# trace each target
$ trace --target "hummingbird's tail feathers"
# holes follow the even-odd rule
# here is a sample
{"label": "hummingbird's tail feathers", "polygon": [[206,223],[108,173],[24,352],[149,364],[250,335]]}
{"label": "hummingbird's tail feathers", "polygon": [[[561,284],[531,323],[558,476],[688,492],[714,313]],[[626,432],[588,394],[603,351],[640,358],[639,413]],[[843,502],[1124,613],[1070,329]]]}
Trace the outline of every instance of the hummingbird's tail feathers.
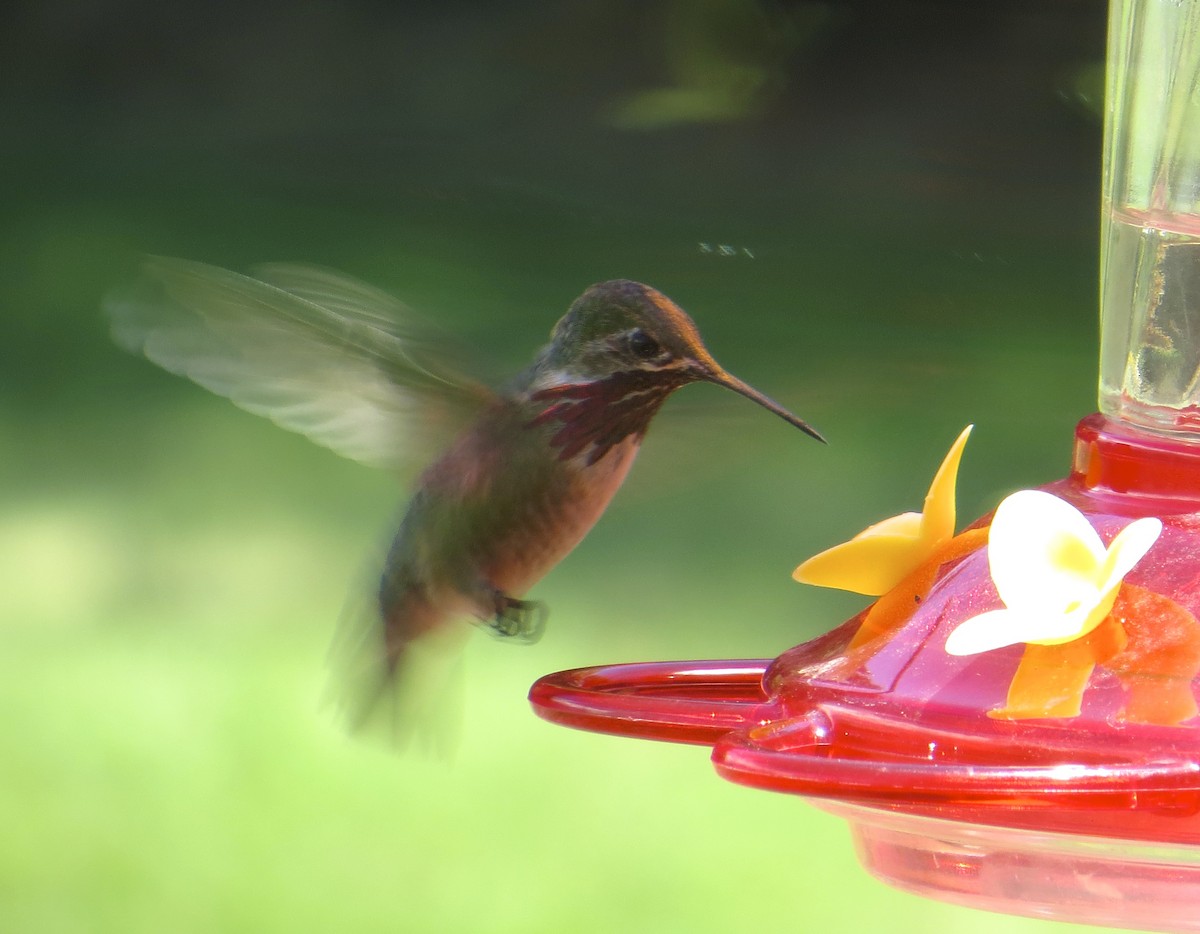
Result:
{"label": "hummingbird's tail feathers", "polygon": [[424,460],[428,448],[492,397],[489,391],[457,374],[438,357],[404,305],[380,291],[348,277],[318,268],[282,264],[260,267],[255,278],[197,262],[149,256],[134,286],[107,297],[104,304],[117,343],[200,385],[348,457],[375,466],[394,468]]}
{"label": "hummingbird's tail feathers", "polygon": [[354,736],[378,742],[393,750],[413,748],[424,754],[447,759],[456,747],[461,728],[464,687],[461,649],[469,630],[464,626],[439,626],[408,640],[389,640],[376,611],[351,613],[343,619],[330,650],[330,679],[325,700],[345,728]]}

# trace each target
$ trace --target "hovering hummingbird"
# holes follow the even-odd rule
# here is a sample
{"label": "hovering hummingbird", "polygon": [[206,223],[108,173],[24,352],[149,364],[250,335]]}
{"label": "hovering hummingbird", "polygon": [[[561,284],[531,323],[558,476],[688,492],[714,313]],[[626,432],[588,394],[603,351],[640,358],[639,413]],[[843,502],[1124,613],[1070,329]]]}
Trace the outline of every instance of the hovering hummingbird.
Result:
{"label": "hovering hummingbird", "polygon": [[749,398],[819,441],[818,431],[722,368],[708,352],[692,319],[661,292],[637,282],[616,279],[591,286],[573,302],[529,367],[496,392],[453,372],[421,335],[404,306],[381,291],[325,269],[279,264],[259,267],[252,277],[181,259],[149,258],[136,288],[105,301],[117,342],[164,367],[349,457],[374,465],[395,467],[424,447],[415,437],[447,421],[447,410],[459,413],[462,427],[420,475],[384,565],[370,628],[351,639],[358,661],[346,714],[353,726],[366,719],[417,639],[436,633],[456,618],[473,618],[499,635],[533,642],[547,619],[544,604],[524,599],[527,591],[577,545],[599,518],[627,474],[652,418],[671,392],[691,382],[712,382]]}

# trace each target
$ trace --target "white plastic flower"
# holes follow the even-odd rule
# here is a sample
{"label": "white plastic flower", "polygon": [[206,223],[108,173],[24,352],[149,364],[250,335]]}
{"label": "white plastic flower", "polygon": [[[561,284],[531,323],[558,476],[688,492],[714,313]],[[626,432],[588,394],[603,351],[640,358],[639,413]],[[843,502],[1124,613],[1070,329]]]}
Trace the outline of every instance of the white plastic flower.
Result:
{"label": "white plastic flower", "polygon": [[1106,549],[1094,528],[1078,510],[1058,497],[1042,491],[1026,490],[1009,495],[998,507],[991,526],[988,549],[991,576],[1005,608],[970,617],[950,633],[945,650],[952,655],[971,655],[1018,643],[1053,645],[1073,641],[1092,631],[1110,613],[1123,577],[1142,559],[1160,535],[1163,523],[1157,518],[1139,518],[1121,530]]}

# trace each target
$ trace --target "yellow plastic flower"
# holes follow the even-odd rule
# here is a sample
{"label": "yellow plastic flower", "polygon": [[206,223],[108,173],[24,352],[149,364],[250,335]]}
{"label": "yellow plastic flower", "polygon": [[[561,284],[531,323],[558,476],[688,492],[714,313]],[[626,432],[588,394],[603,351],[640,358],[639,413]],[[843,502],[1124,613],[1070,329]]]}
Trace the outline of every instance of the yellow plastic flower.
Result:
{"label": "yellow plastic flower", "polygon": [[956,476],[965,444],[973,426],[968,426],[958,436],[934,477],[925,500],[923,513],[907,513],[889,518],[871,526],[850,540],[811,557],[794,570],[793,578],[802,583],[845,590],[872,596],[885,594],[902,581],[953,537],[956,518]]}
{"label": "yellow plastic flower", "polygon": [[1158,518],[1140,518],[1122,529],[1106,550],[1097,532],[1077,509],[1058,497],[1042,491],[1026,490],[1009,495],[997,508],[991,527],[987,554],[991,576],[1005,608],[980,614],[961,623],[948,637],[945,650],[952,655],[970,655],[1018,643],[1049,646],[1070,642],[1089,634],[1109,615],[1123,578],[1142,558],[1161,534],[1162,524]]}

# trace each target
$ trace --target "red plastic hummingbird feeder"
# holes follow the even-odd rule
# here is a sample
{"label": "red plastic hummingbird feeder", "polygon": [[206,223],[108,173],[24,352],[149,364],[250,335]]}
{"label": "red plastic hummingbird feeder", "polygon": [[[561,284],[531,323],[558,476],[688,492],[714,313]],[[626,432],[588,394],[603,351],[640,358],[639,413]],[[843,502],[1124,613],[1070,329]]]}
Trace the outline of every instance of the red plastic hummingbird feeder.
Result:
{"label": "red plastic hummingbird feeder", "polygon": [[[1071,592],[1090,573],[1086,548],[1060,529],[1033,533],[1027,548],[1001,507],[957,536],[943,536],[885,590],[874,605],[832,631],[770,660],[639,663],[563,671],[540,679],[529,694],[539,716],[563,725],[619,735],[709,745],[718,774],[737,783],[801,795],[849,820],[865,867],[886,881],[920,893],[999,911],[1146,929],[1200,931],[1200,722],[1196,700],[1200,668],[1200,176],[1200,100],[1191,92],[1200,78],[1200,0],[1113,0],[1110,19],[1105,156],[1101,384],[1101,411],[1078,423],[1070,476],[1024,498],[1038,509],[1048,493],[1092,529],[1096,581],[1091,604],[1072,599],[1051,611],[1019,609],[1014,590],[1032,590],[1035,604],[1054,576]],[[959,647],[954,640],[988,627],[1023,625],[1022,635]],[[1031,553],[1048,567],[1006,584],[1003,545],[1019,564]],[[858,538],[912,532],[919,517],[910,514],[872,528]],[[1128,561],[1116,554],[1135,526],[1141,535]]]}

